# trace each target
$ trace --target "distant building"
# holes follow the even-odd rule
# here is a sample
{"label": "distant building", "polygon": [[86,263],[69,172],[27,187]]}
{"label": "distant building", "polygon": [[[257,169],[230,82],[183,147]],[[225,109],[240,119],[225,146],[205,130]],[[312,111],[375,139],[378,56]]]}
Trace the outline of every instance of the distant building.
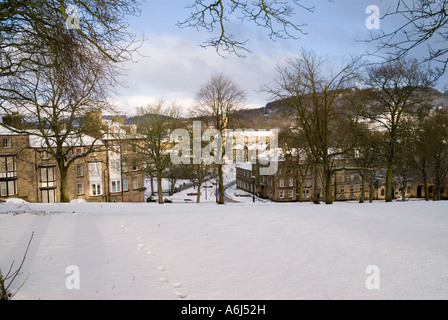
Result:
{"label": "distant building", "polygon": [[[236,172],[236,180],[237,188],[256,195],[262,198],[271,200],[277,202],[294,202],[299,200],[299,192],[302,192],[302,201],[311,201],[315,198],[314,191],[314,170],[310,170],[303,180],[301,189],[292,168],[288,166],[286,161],[280,160],[278,163],[278,169],[276,173],[272,175],[262,176],[258,174],[258,165],[248,162],[237,165]],[[333,199],[336,201],[348,201],[352,200],[356,201],[360,200],[362,192],[362,180],[360,175],[354,170],[342,170],[336,172],[333,177]],[[423,185],[419,183],[408,183],[406,194],[406,198],[425,198]],[[372,195],[374,200],[385,200],[385,183],[384,179],[377,179],[373,184]],[[398,184],[394,184],[393,189],[393,199],[401,198],[402,193]],[[316,190],[318,194],[316,195],[320,200],[324,200],[323,189],[319,181]],[[370,189],[369,184],[365,181],[364,192],[365,200],[368,201],[370,194]],[[448,199],[448,189],[445,185],[441,190],[441,195],[442,199]],[[431,199],[433,195],[434,187],[430,186],[428,191]]]}

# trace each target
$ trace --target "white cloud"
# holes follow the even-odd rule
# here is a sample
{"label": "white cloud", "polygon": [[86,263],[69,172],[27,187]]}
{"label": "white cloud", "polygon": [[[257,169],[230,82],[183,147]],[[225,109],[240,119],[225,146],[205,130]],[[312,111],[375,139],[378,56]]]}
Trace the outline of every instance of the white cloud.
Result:
{"label": "white cloud", "polygon": [[148,41],[141,47],[140,52],[144,57],[140,57],[138,63],[129,63],[126,67],[128,71],[123,81],[126,83],[126,88],[119,88],[119,96],[113,99],[118,109],[131,114],[135,111],[135,107],[163,99],[168,103],[176,102],[186,109],[193,107],[195,94],[212,74],[223,72],[232,78],[248,95],[248,103],[251,107],[258,106],[264,106],[268,100],[267,96],[256,92],[261,86],[272,82],[274,75],[275,65],[279,62],[283,61],[287,54],[279,48],[272,46],[266,48],[253,54],[249,54],[245,59],[234,56],[223,58],[217,54],[213,48],[204,49],[189,39],[164,35],[150,35]]}

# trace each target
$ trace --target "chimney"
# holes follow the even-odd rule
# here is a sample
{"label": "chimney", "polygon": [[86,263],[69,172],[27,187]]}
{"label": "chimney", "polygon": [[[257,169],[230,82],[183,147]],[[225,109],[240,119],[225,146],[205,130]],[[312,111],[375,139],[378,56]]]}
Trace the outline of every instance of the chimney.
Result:
{"label": "chimney", "polygon": [[7,126],[17,128],[19,129],[23,127],[23,120],[19,113],[17,112],[13,112],[15,113],[4,115],[2,118],[2,122]]}
{"label": "chimney", "polygon": [[126,120],[125,116],[116,116],[112,117],[112,122],[116,122],[124,126],[126,121]]}

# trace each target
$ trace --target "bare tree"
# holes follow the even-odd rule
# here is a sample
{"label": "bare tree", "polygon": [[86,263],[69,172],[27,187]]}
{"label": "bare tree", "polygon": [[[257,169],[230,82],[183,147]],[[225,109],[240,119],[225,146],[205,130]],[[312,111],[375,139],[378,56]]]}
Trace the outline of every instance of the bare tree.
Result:
{"label": "bare tree", "polygon": [[138,123],[137,121],[137,131],[143,138],[140,143],[135,144],[136,151],[147,165],[152,165],[157,177],[158,203],[164,204],[163,195],[162,182],[163,174],[170,164],[170,152],[171,146],[169,142],[170,138],[170,133],[175,127],[176,122],[180,114],[180,108],[174,104],[166,108],[162,100],[157,103],[137,108]]}
{"label": "bare tree", "polygon": [[391,202],[393,198],[392,192],[393,186],[393,172],[397,157],[398,147],[400,143],[411,124],[417,113],[426,103],[426,99],[421,89],[430,86],[434,83],[434,78],[431,70],[419,64],[416,59],[400,59],[381,65],[368,67],[364,82],[369,89],[366,91],[367,97],[363,114],[366,118],[371,120],[374,124],[384,132],[383,155],[386,159],[387,166],[386,187],[386,202]]}
{"label": "bare tree", "polygon": [[400,59],[404,57],[409,53],[414,51],[426,44],[428,53],[423,61],[428,62],[433,61],[442,66],[439,75],[445,72],[448,65],[448,46],[446,45],[448,38],[447,28],[448,18],[448,0],[429,1],[421,0],[396,0],[394,5],[389,8],[382,18],[385,21],[402,21],[398,26],[389,31],[382,31],[373,33],[368,41],[378,43],[378,52],[384,51],[394,59]]}
{"label": "bare tree", "polygon": [[[97,149],[101,138],[101,119],[90,120],[89,116],[107,108],[107,97],[114,73],[111,64],[100,55],[95,52],[87,43],[77,42],[67,30],[59,30],[57,36],[63,46],[54,48],[53,53],[43,54],[37,54],[33,57],[47,67],[32,68],[20,77],[15,76],[7,77],[8,81],[0,90],[0,110],[7,116],[20,115],[24,122],[20,127],[3,122],[2,126],[19,133],[32,135],[39,148],[51,154],[58,166],[61,180],[60,191],[60,202],[69,202],[68,177],[68,170],[75,160]],[[84,151],[75,153],[75,148],[81,147]],[[69,46],[71,51],[68,53],[63,50]]]}
{"label": "bare tree", "polygon": [[311,176],[312,164],[310,160],[312,157],[307,147],[306,139],[301,132],[297,132],[294,128],[288,128],[279,134],[279,141],[282,147],[286,165],[296,182],[297,188],[297,198],[298,202],[303,202],[303,191],[306,183]]}
{"label": "bare tree", "polygon": [[228,1],[218,0],[214,1],[200,0],[196,0],[187,7],[191,12],[188,18],[178,23],[178,27],[190,27],[199,30],[206,30],[214,35],[202,44],[205,47],[214,47],[219,54],[222,51],[236,54],[237,56],[244,57],[244,53],[250,52],[247,46],[248,40],[241,39],[236,39],[235,35],[231,33],[229,25],[232,21],[239,20],[242,22],[248,21],[259,27],[267,29],[270,39],[296,39],[301,35],[305,35],[305,23],[296,23],[293,18],[296,14],[294,9],[298,8],[308,12],[314,12],[314,7],[304,5],[301,1],[295,0],[288,2],[275,0],[267,1],[263,0],[251,1]]}
{"label": "bare tree", "polygon": [[[97,53],[114,62],[122,62],[131,59],[131,55],[138,46],[137,37],[129,31],[127,17],[139,15],[140,11],[141,0],[49,0],[44,1],[38,0],[19,1],[15,0],[5,0],[0,3],[0,84],[3,76],[13,76],[20,77],[25,72],[31,69],[44,68],[50,66],[38,56],[51,53],[55,49],[61,49],[66,43],[61,43],[58,34],[60,28],[68,29],[73,36],[86,42],[95,48]],[[69,46],[64,49],[70,50]]]}
{"label": "bare tree", "polygon": [[[193,116],[197,117],[207,124],[209,128],[214,128],[223,138],[227,129],[231,128],[233,123],[233,114],[242,107],[245,102],[246,96],[245,92],[227,76],[223,74],[218,74],[210,77],[207,81],[201,88],[196,95],[196,107],[192,114]],[[215,156],[218,174],[219,184],[219,204],[224,204],[224,197],[223,164],[224,148],[222,148],[224,141],[222,141]],[[218,144],[221,141],[217,140]]]}
{"label": "bare tree", "polygon": [[[107,108],[107,98],[113,88],[117,85],[118,63],[128,61],[134,51],[135,38],[127,29],[126,16],[138,13],[138,0],[125,1],[107,0],[77,0],[71,1],[57,0],[37,1],[33,0],[21,1],[6,0],[0,3],[0,110],[8,116],[20,115],[28,125],[20,127],[4,124],[0,124],[13,131],[37,136],[42,143],[38,146],[50,153],[57,162],[61,179],[60,193],[62,202],[69,201],[67,175],[68,169],[75,159],[82,157],[94,150],[100,137],[101,121],[88,122],[88,115]],[[84,152],[74,154],[74,145],[83,147]],[[70,12],[69,5],[75,5]],[[74,10],[77,14],[72,16]]]}
{"label": "bare tree", "polygon": [[[354,60],[335,74],[328,76],[324,69],[325,59],[320,57],[315,53],[302,50],[300,57],[287,60],[286,66],[279,66],[277,72],[277,88],[266,88],[277,99],[282,99],[294,114],[298,124],[297,129],[306,139],[307,146],[312,156],[312,162],[318,167],[322,167],[325,192],[325,200],[327,204],[333,204],[332,181],[334,172],[339,169],[335,166],[335,159],[353,148],[354,144],[353,137],[350,131],[352,118],[348,113],[349,109],[344,107],[343,99],[345,91],[357,77],[358,62]],[[315,179],[317,175],[315,171]]]}
{"label": "bare tree", "polygon": [[431,176],[434,187],[433,190],[433,200],[441,200],[441,190],[445,183],[448,175],[448,112],[443,109],[436,109],[431,113],[426,122],[421,133],[423,136],[427,136],[425,140],[428,144],[428,150],[429,154],[426,155],[428,160],[427,164],[427,168],[430,178]]}
{"label": "bare tree", "polygon": [[416,172],[413,160],[414,152],[413,154],[414,148],[413,149],[414,140],[409,134],[405,134],[400,141],[400,143],[397,149],[397,159],[394,171],[394,179],[398,186],[401,193],[401,197],[402,201],[406,201],[406,197],[407,189],[409,184],[415,181]]}

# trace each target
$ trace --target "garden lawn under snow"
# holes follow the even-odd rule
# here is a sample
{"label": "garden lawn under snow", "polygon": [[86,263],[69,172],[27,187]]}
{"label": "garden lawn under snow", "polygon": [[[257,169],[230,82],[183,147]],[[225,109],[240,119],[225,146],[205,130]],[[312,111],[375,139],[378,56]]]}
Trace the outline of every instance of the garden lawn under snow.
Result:
{"label": "garden lawn under snow", "polygon": [[[33,230],[34,237],[20,277],[16,281],[13,291],[29,276],[14,299],[279,299],[448,299],[448,202],[410,202],[403,203],[337,203],[331,206],[310,204],[236,203],[219,206],[213,203],[177,203],[161,205],[152,203],[16,204],[0,204],[0,267],[5,273],[13,260],[18,266]],[[366,281],[370,276],[365,269],[373,264],[379,271],[379,289],[367,289]],[[79,269],[79,289],[69,290],[65,284],[75,273],[66,273],[67,267],[73,265]]]}

